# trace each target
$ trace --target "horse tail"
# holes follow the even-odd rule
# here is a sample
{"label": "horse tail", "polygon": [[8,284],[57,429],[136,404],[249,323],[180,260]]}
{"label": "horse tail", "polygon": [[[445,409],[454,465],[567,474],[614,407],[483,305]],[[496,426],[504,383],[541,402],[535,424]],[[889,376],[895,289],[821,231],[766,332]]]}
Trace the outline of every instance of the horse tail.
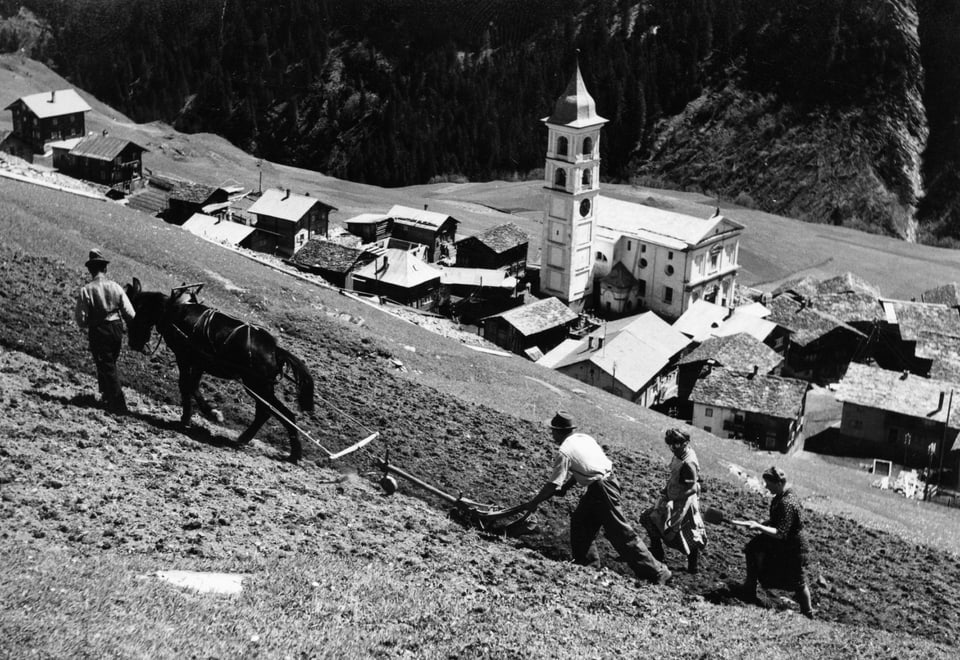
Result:
{"label": "horse tail", "polygon": [[307,367],[301,359],[281,347],[277,347],[277,351],[279,366],[282,371],[284,364],[291,366],[292,377],[298,388],[298,403],[301,410],[309,412],[314,410],[314,380]]}

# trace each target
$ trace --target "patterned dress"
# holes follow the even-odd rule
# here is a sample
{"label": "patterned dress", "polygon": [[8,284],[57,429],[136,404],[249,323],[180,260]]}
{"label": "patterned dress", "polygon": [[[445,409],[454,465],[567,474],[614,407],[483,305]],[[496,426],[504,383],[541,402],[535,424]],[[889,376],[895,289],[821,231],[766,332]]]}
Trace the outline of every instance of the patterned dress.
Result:
{"label": "patterned dress", "polygon": [[744,549],[748,558],[762,556],[759,574],[759,583],[768,588],[799,589],[806,583],[809,560],[809,550],[803,530],[800,504],[790,489],[786,489],[781,495],[775,496],[771,502],[769,518],[763,525],[776,528],[782,538],[774,538],[765,534],[760,534],[749,541]]}
{"label": "patterned dress", "polygon": [[706,534],[704,522],[700,513],[699,496],[695,493],[687,497],[682,496],[691,486],[699,481],[699,462],[694,450],[688,447],[681,458],[674,456],[671,461],[669,479],[657,504],[642,515],[642,522],[652,539],[658,537],[669,546],[689,556],[693,550],[702,549],[706,544]]}

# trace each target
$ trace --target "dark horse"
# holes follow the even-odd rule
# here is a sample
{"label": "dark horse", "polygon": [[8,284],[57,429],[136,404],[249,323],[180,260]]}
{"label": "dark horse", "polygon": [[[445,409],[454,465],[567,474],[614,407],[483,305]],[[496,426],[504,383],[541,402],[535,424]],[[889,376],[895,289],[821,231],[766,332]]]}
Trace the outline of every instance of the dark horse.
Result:
{"label": "dark horse", "polygon": [[302,448],[293,413],[275,397],[274,386],[289,365],[290,379],[297,384],[299,408],[304,411],[313,411],[314,381],[305,364],[298,358],[279,346],[274,338],[268,331],[233,318],[196,302],[196,297],[183,290],[172,297],[160,292],[143,292],[138,278],[124,288],[135,310],[135,317],[128,327],[130,349],[145,352],[154,326],[174,355],[179,368],[179,387],[182,405],[181,423],[189,426],[192,415],[191,399],[195,398],[202,412],[209,417],[218,415],[199,394],[199,385],[204,372],[220,378],[240,381],[256,400],[255,416],[249,427],[239,436],[237,443],[243,444],[251,440],[271,414],[275,415],[288,432],[291,446],[290,461],[295,463],[302,457]]}

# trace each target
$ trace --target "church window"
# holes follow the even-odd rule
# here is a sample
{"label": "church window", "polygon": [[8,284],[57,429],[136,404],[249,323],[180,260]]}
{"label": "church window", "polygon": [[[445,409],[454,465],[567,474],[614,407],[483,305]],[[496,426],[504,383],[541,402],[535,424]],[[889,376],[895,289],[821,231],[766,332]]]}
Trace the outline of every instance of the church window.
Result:
{"label": "church window", "polygon": [[647,247],[645,244],[641,244],[640,249],[641,253],[645,253],[647,249]]}
{"label": "church window", "polygon": [[663,290],[663,302],[667,304],[672,304],[673,300],[673,288],[665,286]]}
{"label": "church window", "polygon": [[582,176],[582,186],[591,186],[591,169],[584,169]]}
{"label": "church window", "polygon": [[648,263],[646,259],[645,258],[641,258],[639,262],[640,268],[642,269],[647,267]]}
{"label": "church window", "polygon": [[674,256],[674,255],[673,251],[668,251],[668,260],[672,260]]}
{"label": "church window", "polygon": [[586,137],[583,142],[583,154],[591,158],[593,154],[593,142],[590,137]]}
{"label": "church window", "polygon": [[591,203],[589,199],[583,199],[580,204],[579,210],[582,217],[585,217],[589,215],[591,207]]}
{"label": "church window", "polygon": [[560,136],[557,140],[557,145],[556,149],[557,155],[562,156],[566,156],[568,153],[568,140],[565,136]]}
{"label": "church window", "polygon": [[665,271],[666,275],[671,276],[674,274],[674,268],[672,265],[668,264],[667,266],[666,264]]}
{"label": "church window", "polygon": [[646,281],[642,279],[638,281],[638,294],[641,298],[646,296]]}
{"label": "church window", "polygon": [[626,243],[626,248],[628,252],[631,251],[632,246],[632,242],[628,240]]}
{"label": "church window", "polygon": [[564,169],[561,168],[556,170],[554,180],[555,187],[566,188],[566,173]]}

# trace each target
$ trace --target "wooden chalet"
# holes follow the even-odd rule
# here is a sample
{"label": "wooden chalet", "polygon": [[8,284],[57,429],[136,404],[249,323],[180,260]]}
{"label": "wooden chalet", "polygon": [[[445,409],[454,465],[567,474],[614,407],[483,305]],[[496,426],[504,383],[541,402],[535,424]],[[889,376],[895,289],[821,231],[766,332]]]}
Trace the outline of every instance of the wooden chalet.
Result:
{"label": "wooden chalet", "polygon": [[80,137],[86,135],[85,114],[92,109],[74,89],[63,89],[29,95],[20,98],[4,108],[12,112],[13,131],[22,140],[31,146],[34,153],[43,153],[48,142]]}
{"label": "wooden chalet", "polygon": [[222,203],[227,201],[229,197],[227,191],[211,186],[194,182],[178,181],[169,192],[167,199],[167,207],[164,213],[164,219],[174,224],[181,225],[189,218],[196,213],[202,213],[205,206],[216,203]]}
{"label": "wooden chalet", "polygon": [[412,252],[400,249],[388,248],[369,263],[348,273],[346,277],[346,288],[360,292],[387,298],[398,303],[415,307],[429,306],[433,304],[434,294],[439,287],[440,277],[440,270],[415,256]]}
{"label": "wooden chalet", "polygon": [[344,245],[319,238],[315,238],[308,241],[291,259],[290,263],[300,270],[319,275],[334,286],[345,287],[347,276],[355,270],[371,262],[376,258],[375,254],[364,249]]}
{"label": "wooden chalet", "polygon": [[246,211],[256,217],[255,231],[253,249],[263,252],[291,257],[312,238],[327,235],[329,223],[329,212],[337,208],[314,197],[292,193],[289,189],[272,188],[264,191],[262,196]]}
{"label": "wooden chalet", "polygon": [[143,178],[142,155],[147,149],[129,140],[104,134],[83,138],[75,144],[70,141],[52,143],[53,164],[59,171],[72,177],[105,185],[119,191],[128,192],[141,186]]}
{"label": "wooden chalet", "polygon": [[427,245],[427,260],[432,263],[437,261],[454,262],[456,257],[455,245],[455,237],[458,221],[446,214],[428,211],[425,204],[423,211],[395,204],[386,215],[393,221],[391,233],[392,237],[409,242]]}
{"label": "wooden chalet", "polygon": [[343,222],[348,232],[360,238],[363,243],[370,243],[385,240],[390,238],[393,221],[389,216],[383,214],[367,213],[363,213],[348,219]]}
{"label": "wooden chalet", "polygon": [[458,267],[502,270],[515,277],[521,277],[525,274],[529,239],[527,234],[513,223],[507,222],[491,228],[477,235],[463,238],[456,245],[456,262]]}
{"label": "wooden chalet", "polygon": [[689,397],[693,406],[692,425],[720,437],[741,438],[758,448],[786,453],[800,446],[805,418],[805,397],[810,384],[803,380],[751,373],[744,373],[721,368],[713,368],[698,380]]}
{"label": "wooden chalet", "polygon": [[483,337],[489,341],[515,353],[524,355],[528,349],[538,348],[541,353],[548,351],[562,342],[568,334],[568,328],[577,320],[578,315],[556,298],[547,298],[497,314],[482,319]]}
{"label": "wooden chalet", "polygon": [[817,447],[822,451],[834,454],[882,458],[913,467],[934,467],[939,470],[942,461],[947,484],[957,486],[960,461],[957,439],[960,428],[960,381],[935,380],[904,372],[891,371],[868,365],[852,363],[838,386],[835,397],[843,404],[839,438],[829,447]]}

